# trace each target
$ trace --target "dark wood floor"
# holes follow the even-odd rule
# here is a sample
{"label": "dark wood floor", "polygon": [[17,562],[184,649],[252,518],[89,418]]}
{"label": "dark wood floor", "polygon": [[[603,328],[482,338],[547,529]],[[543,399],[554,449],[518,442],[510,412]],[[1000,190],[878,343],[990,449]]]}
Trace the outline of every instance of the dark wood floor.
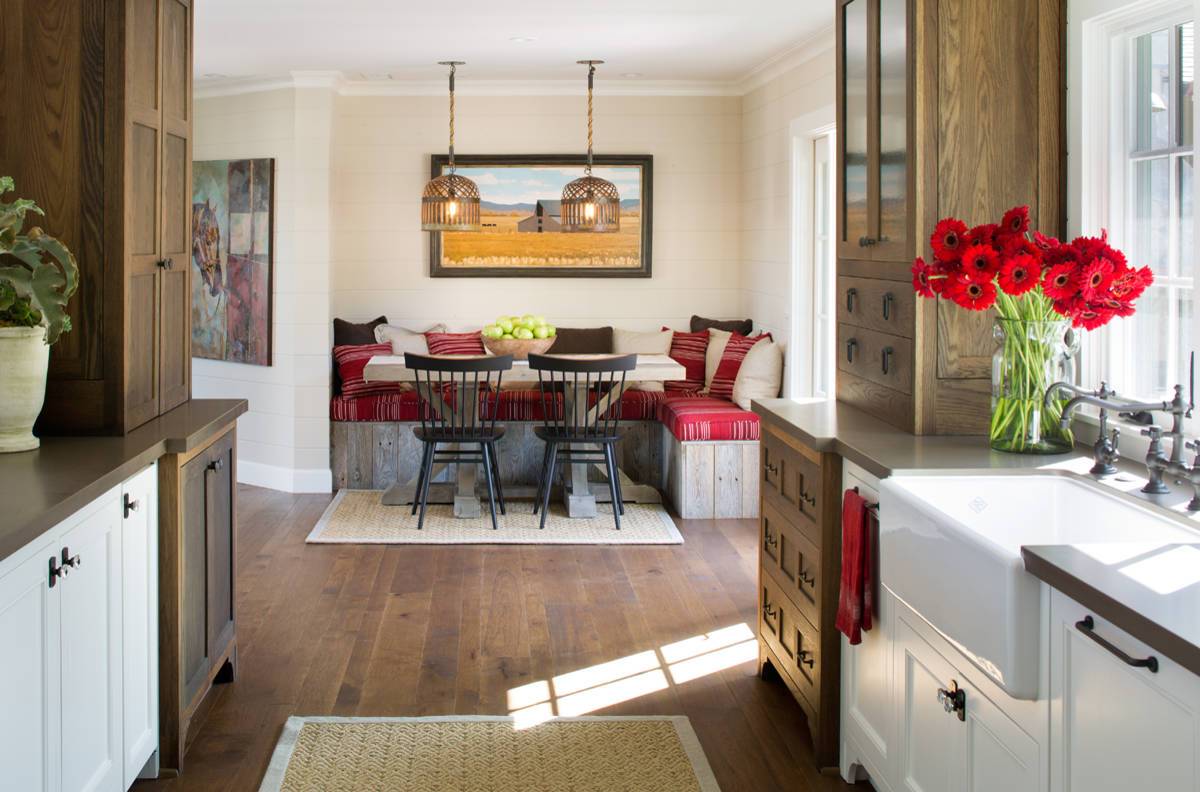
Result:
{"label": "dark wood floor", "polygon": [[[663,547],[313,546],[303,541],[330,498],[239,488],[238,602],[239,672],[236,682],[216,688],[194,732],[182,778],[138,784],[134,790],[256,790],[284,721],[290,715],[357,715],[508,714],[508,690],[741,623],[755,625],[756,526],[754,521],[680,521],[684,545]],[[814,770],[804,718],[779,681],[758,680],[752,660],[598,710],[597,714],[688,715],[723,790],[858,790]]]}

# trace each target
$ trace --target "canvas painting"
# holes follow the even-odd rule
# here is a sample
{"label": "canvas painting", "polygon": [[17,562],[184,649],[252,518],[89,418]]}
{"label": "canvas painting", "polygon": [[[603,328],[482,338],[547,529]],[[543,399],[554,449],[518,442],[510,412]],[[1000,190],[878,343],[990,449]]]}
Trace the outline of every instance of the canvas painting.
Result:
{"label": "canvas painting", "polygon": [[246,159],[193,162],[192,273],[192,355],[196,357],[266,366],[271,365],[274,159]]}
{"label": "canvas painting", "polygon": [[[648,277],[650,272],[652,158],[648,156],[597,156],[592,174],[613,182],[620,195],[620,228],[616,233],[569,233],[561,229],[561,197],[565,184],[584,175],[584,157],[564,155],[494,156],[474,155],[456,157],[457,173],[473,180],[481,192],[481,230],[477,232],[436,232],[431,234],[431,274],[435,277],[491,276],[584,277]],[[446,156],[434,155],[433,174],[442,174],[447,168]]]}

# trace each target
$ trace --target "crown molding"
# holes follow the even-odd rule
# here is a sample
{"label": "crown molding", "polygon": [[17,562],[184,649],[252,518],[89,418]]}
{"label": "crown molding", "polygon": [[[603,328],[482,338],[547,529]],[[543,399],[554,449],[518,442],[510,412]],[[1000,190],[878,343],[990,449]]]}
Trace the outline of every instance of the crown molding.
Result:
{"label": "crown molding", "polygon": [[[830,25],[815,32],[792,47],[771,57],[751,70],[740,79],[730,81],[605,79],[597,92],[605,96],[743,96],[804,63],[834,48],[834,27]],[[347,96],[440,96],[446,93],[446,80],[387,80],[351,79],[336,71],[294,71],[286,75],[267,75],[211,79],[196,78],[194,82],[194,98],[207,98],[294,88],[322,88]],[[460,82],[455,91],[460,96],[583,96],[586,90],[581,80],[559,80],[527,79],[523,80],[474,80]]]}

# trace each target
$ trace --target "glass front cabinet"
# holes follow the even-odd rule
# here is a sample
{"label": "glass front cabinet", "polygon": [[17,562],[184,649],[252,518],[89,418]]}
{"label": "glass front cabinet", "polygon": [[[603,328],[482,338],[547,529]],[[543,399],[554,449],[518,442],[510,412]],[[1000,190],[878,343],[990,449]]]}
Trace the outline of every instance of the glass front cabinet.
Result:
{"label": "glass front cabinet", "polygon": [[838,101],[839,141],[838,258],[851,260],[907,262],[911,261],[909,207],[911,199],[910,156],[910,117],[909,0],[839,0],[837,28],[839,84]]}

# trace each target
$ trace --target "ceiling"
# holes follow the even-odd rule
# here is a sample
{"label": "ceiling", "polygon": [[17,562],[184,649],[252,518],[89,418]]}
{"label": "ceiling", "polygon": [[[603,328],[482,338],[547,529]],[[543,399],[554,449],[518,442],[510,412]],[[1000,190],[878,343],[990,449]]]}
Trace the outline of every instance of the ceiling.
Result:
{"label": "ceiling", "polygon": [[832,24],[834,3],[824,0],[616,0],[593,2],[511,0],[505,3],[470,0],[207,0],[196,5],[195,72],[199,82],[285,75],[295,71],[338,71],[353,79],[424,82],[444,79],[445,71],[436,61],[454,59],[468,62],[459,70],[461,87],[470,81],[582,80],[583,70],[574,61],[586,58],[604,59],[598,80],[732,82],[744,80],[764,65],[786,56]]}

